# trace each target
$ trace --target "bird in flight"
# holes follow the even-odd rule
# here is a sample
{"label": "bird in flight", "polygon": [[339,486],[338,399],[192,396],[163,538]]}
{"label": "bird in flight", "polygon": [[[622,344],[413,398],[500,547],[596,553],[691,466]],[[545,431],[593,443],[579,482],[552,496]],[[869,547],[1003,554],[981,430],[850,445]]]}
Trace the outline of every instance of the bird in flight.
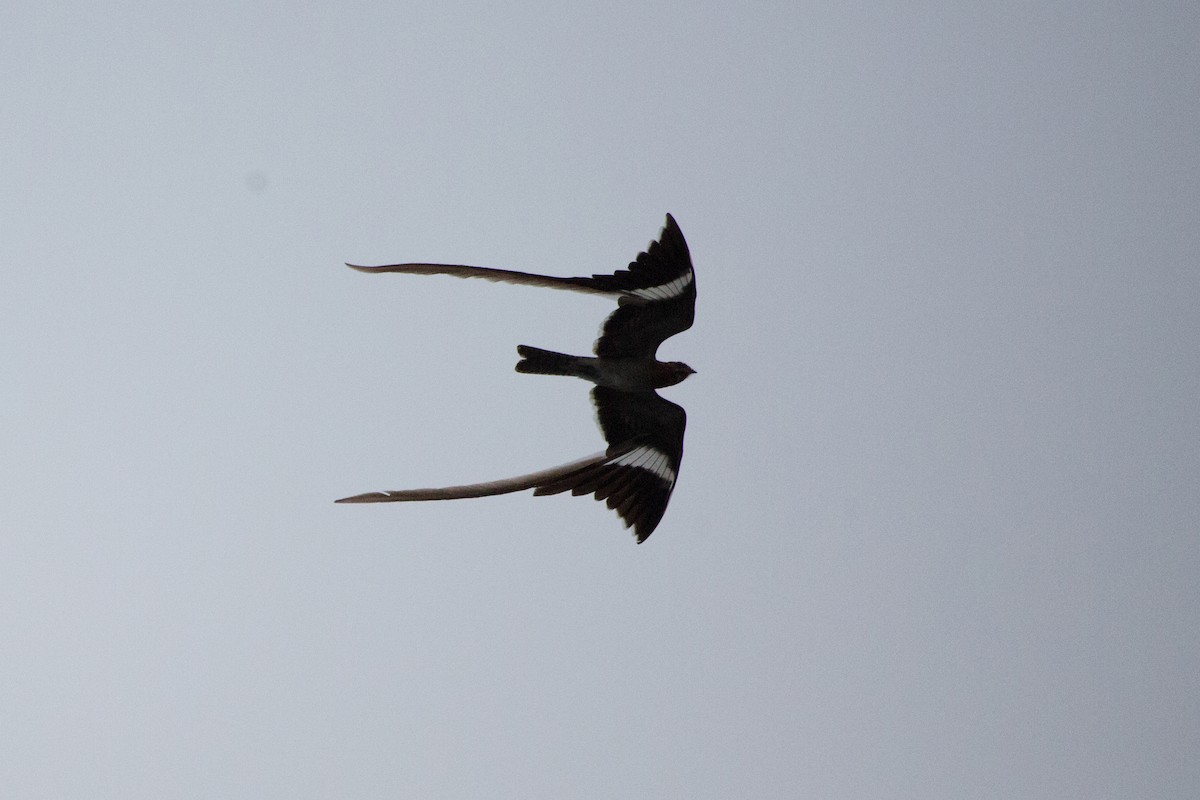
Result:
{"label": "bird in flight", "polygon": [[679,473],[687,416],[681,407],[660,397],[655,390],[676,384],[695,372],[684,363],[657,361],[656,350],[664,340],[693,326],[696,291],[694,273],[687,244],[674,218],[668,214],[660,236],[625,269],[610,275],[564,278],[500,269],[459,265],[412,263],[367,267],[347,264],[360,272],[456,276],[604,295],[617,298],[618,308],[605,320],[592,357],[567,355],[520,344],[518,373],[573,376],[595,383],[590,395],[608,448],[603,452],[561,466],[503,480],[444,488],[370,492],[341,499],[337,503],[368,503],[437,500],[488,496],[533,489],[536,496],[571,491],[574,496],[592,494],[618,512],[627,528],[631,527],[639,544],[649,537],[664,515]]}

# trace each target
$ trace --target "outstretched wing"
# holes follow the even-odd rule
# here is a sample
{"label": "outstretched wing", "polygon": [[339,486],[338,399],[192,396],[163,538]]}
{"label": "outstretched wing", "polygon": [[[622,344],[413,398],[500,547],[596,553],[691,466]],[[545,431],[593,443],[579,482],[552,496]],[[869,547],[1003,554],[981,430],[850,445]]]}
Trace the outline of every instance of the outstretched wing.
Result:
{"label": "outstretched wing", "polygon": [[662,398],[654,391],[626,392],[598,385],[591,393],[600,426],[610,446],[604,460],[585,464],[550,481],[539,482],[534,495],[553,494],[570,490],[573,495],[593,494],[597,500],[606,500],[608,507],[617,511],[627,527],[632,527],[639,544],[650,536],[664,515],[677,478],[683,451],[686,415],[681,407]]}
{"label": "outstretched wing", "polygon": [[681,407],[662,398],[652,391],[629,393],[597,385],[592,394],[600,426],[610,444],[607,450],[565,465],[504,480],[442,488],[370,492],[341,499],[337,503],[379,503],[458,499],[489,496],[533,489],[535,495],[557,494],[569,490],[575,495],[593,494],[619,513],[626,527],[632,527],[639,544],[651,534],[665,513],[678,473],[683,450],[686,415]]}
{"label": "outstretched wing", "polygon": [[694,272],[687,244],[674,218],[669,213],[660,237],[623,270],[607,278],[593,276],[599,287],[621,286],[625,293],[619,298],[620,307],[607,318],[594,348],[595,354],[603,358],[653,358],[659,346],[666,338],[690,328],[693,324],[696,295]]}
{"label": "outstretched wing", "polygon": [[[356,270],[367,273],[395,273],[419,275],[447,275],[460,278],[471,278],[617,297],[625,310],[640,307],[654,308],[665,302],[671,304],[690,295],[690,302],[686,303],[687,323],[669,322],[667,331],[660,334],[661,322],[650,330],[649,336],[659,336],[647,353],[652,354],[661,340],[690,326],[695,294],[691,265],[686,244],[673,218],[667,214],[667,222],[660,237],[625,270],[619,270],[611,275],[594,275],[590,277],[556,277],[503,269],[462,265],[423,263],[407,263],[377,266],[346,265]],[[629,329],[628,334],[640,339],[645,337],[638,330],[647,330],[647,325],[639,322],[632,326],[617,324]],[[606,328],[614,321],[615,313],[606,324]]]}

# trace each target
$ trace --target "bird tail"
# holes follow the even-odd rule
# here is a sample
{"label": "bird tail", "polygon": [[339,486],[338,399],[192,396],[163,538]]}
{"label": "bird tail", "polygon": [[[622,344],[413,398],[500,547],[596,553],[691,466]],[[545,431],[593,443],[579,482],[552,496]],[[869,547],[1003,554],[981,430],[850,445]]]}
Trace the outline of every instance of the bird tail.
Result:
{"label": "bird tail", "polygon": [[519,345],[517,350],[522,359],[517,363],[515,368],[517,372],[533,374],[579,376],[580,370],[577,357],[546,350],[525,345]]}

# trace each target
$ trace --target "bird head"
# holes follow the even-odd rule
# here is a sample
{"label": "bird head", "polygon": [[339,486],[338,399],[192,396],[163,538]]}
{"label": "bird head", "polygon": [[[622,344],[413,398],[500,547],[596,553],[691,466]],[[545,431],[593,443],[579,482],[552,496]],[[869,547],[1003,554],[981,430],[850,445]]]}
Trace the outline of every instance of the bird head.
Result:
{"label": "bird head", "polygon": [[697,371],[682,362],[664,362],[661,367],[661,372],[663,380],[662,386],[669,386],[678,384]]}

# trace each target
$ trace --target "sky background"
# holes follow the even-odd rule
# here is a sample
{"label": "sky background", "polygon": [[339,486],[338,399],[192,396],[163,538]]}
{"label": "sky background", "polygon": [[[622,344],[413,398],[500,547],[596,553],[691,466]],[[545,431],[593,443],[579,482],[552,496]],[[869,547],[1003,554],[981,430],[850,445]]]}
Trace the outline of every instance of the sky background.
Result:
{"label": "sky background", "polygon": [[[0,16],[0,371],[0,783],[9,797],[48,798],[900,798],[1194,798],[1200,791],[1200,356],[1200,8],[1193,3],[821,4],[10,3]],[[681,476],[663,523],[641,547],[604,505],[585,498],[514,496],[447,503],[339,507],[332,500],[357,492],[492,480],[563,463],[603,448],[583,382],[515,374],[517,343],[584,354],[613,303],[600,298],[454,279],[355,274],[343,262],[447,261],[574,276],[622,269],[658,232],[671,211],[691,244],[699,295],[695,326],[659,351],[699,373],[662,393],[690,415]]]}

